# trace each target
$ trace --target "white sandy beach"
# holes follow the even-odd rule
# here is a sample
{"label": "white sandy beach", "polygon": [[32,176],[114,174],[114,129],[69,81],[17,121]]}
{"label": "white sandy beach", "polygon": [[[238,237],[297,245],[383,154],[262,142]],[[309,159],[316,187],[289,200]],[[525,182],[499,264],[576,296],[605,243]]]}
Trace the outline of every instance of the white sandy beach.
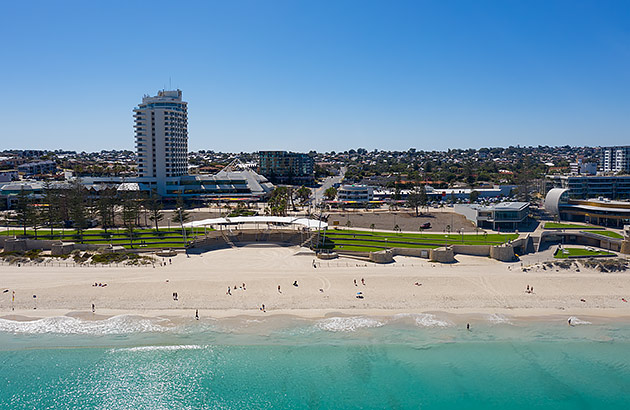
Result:
{"label": "white sandy beach", "polygon": [[[284,314],[306,317],[322,317],[333,314],[390,315],[401,313],[443,312],[457,315],[498,314],[515,317],[569,316],[574,315],[608,318],[630,318],[630,305],[621,299],[630,300],[630,273],[603,273],[583,268],[567,270],[542,270],[537,262],[551,255],[535,255],[523,261],[524,266],[534,266],[527,272],[521,271],[521,262],[508,264],[485,258],[457,255],[457,264],[441,265],[420,258],[396,257],[396,264],[377,265],[346,258],[329,261],[317,260],[317,268],[313,267],[314,255],[307,250],[296,247],[287,248],[270,245],[219,250],[189,256],[177,255],[168,266],[144,267],[88,267],[0,266],[0,291],[9,290],[0,294],[0,318],[21,319],[68,315],[97,319],[122,314],[130,314],[154,317],[193,317],[197,308],[200,316],[220,318],[243,315],[261,315]],[[534,294],[525,293],[526,285],[534,286]],[[106,287],[91,286],[96,282],[107,283]],[[364,299],[356,299],[357,292],[362,292]],[[178,293],[178,301],[173,300],[173,292]],[[96,314],[91,313],[92,303],[96,309]],[[10,300],[15,290],[15,304]],[[225,294],[229,285],[232,295]],[[267,312],[259,310],[263,303]],[[297,279],[299,287],[291,285]],[[244,282],[247,290],[241,289]]]}

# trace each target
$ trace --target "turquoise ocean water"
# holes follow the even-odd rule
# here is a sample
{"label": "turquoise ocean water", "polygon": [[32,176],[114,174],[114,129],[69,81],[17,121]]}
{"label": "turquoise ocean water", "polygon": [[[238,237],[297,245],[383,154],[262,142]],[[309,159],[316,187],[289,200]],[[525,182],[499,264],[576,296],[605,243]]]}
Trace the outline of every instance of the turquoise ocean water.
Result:
{"label": "turquoise ocean water", "polygon": [[101,321],[85,322],[70,318],[50,318],[27,323],[0,319],[0,409],[426,409],[621,409],[630,407],[630,325],[621,323],[581,323],[571,328],[561,319],[546,322],[512,323],[497,315],[473,324],[471,331],[434,315],[400,315],[392,318],[340,317],[312,320],[279,317],[189,321],[174,324],[165,320],[121,316]]}

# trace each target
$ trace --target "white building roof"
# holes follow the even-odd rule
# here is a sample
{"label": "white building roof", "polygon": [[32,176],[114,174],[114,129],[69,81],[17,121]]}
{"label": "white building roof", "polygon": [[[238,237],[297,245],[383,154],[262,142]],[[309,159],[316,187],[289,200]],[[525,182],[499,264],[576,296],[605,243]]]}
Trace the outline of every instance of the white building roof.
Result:
{"label": "white building roof", "polygon": [[290,217],[268,216],[239,216],[241,217],[223,218],[214,218],[191,222],[184,224],[184,227],[196,227],[216,225],[249,224],[285,224],[300,225],[312,229],[327,228],[328,224],[325,222],[313,219]]}

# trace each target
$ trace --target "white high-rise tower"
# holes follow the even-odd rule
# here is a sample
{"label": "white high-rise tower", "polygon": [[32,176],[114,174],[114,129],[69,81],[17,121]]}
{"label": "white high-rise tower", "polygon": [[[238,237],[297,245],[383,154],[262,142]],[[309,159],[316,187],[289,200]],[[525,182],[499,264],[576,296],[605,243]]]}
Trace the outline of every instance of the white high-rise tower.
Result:
{"label": "white high-rise tower", "polygon": [[187,153],[187,102],[182,101],[182,90],[166,91],[159,91],[157,96],[144,96],[141,103],[134,109],[135,127],[138,168],[138,176],[152,185],[155,184],[158,192],[163,196],[166,192],[167,180],[186,175],[188,166]]}

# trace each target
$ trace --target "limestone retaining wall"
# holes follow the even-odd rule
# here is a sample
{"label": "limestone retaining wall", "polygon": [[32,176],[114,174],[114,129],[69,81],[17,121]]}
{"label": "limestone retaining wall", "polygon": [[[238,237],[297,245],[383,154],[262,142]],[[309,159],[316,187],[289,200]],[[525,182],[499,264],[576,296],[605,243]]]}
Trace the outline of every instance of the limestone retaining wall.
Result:
{"label": "limestone retaining wall", "polygon": [[441,263],[450,263],[455,262],[454,253],[452,247],[443,247],[439,248],[431,249],[430,256],[430,260]]}
{"label": "limestone retaining wall", "polygon": [[497,260],[504,262],[508,262],[515,261],[516,257],[514,251],[514,247],[508,244],[506,245],[492,246],[490,249],[490,257]]}
{"label": "limestone retaining wall", "polygon": [[395,262],[393,258],[394,254],[391,250],[386,250],[382,251],[370,252],[369,256],[369,260],[376,263],[390,263]]}
{"label": "limestone retaining wall", "polygon": [[490,245],[462,245],[454,244],[450,246],[455,254],[461,254],[475,256],[486,256],[486,257],[490,255]]}
{"label": "limestone retaining wall", "polygon": [[430,256],[430,248],[391,248],[395,256],[400,255],[404,256],[419,257],[428,259]]}

